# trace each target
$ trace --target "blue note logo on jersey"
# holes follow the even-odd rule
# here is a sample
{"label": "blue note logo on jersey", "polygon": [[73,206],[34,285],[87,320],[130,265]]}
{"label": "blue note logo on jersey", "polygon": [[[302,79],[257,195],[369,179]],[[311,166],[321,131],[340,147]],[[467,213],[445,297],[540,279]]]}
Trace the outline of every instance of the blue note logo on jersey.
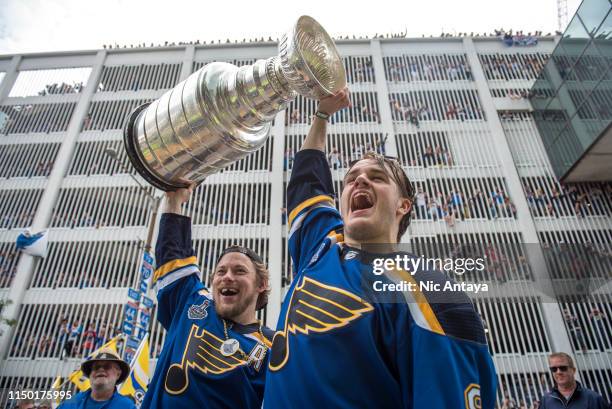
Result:
{"label": "blue note logo on jersey", "polygon": [[202,304],[196,305],[195,304],[191,306],[188,310],[188,318],[193,320],[202,319],[206,318],[208,314],[207,309],[209,305],[209,301],[205,300]]}
{"label": "blue note logo on jersey", "polygon": [[368,312],[373,310],[372,305],[366,302],[359,297],[343,289],[323,284],[305,276],[302,283],[297,286],[292,294],[283,331],[276,333],[273,339],[272,352],[270,359],[269,368],[274,371],[279,370],[284,366],[289,356],[288,331],[295,335],[298,331],[303,334],[308,335],[310,331],[320,333],[344,326]]}
{"label": "blue note logo on jersey", "polygon": [[482,407],[481,397],[480,390],[480,385],[472,383],[466,389],[464,393],[465,401],[465,409],[481,409]]}
{"label": "blue note logo on jersey", "polygon": [[198,333],[199,327],[196,325],[192,325],[181,363],[171,365],[167,372],[165,382],[165,388],[168,393],[174,395],[180,394],[186,390],[189,384],[189,372],[190,368],[195,368],[204,373],[218,375],[231,370],[241,365],[245,365],[247,362],[234,356],[224,356],[221,352],[221,347],[224,341],[213,334],[205,330]]}

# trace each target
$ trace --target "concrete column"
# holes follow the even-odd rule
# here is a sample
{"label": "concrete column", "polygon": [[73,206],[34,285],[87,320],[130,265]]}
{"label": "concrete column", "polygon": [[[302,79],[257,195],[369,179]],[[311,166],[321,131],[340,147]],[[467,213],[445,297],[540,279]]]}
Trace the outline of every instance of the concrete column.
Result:
{"label": "concrete column", "polygon": [[394,133],[394,129],[390,105],[389,98],[389,94],[384,67],[380,40],[374,39],[370,42],[376,84],[376,93],[378,97],[380,118],[383,135],[388,137],[385,144],[385,153],[390,156],[397,156],[397,148]]}
{"label": "concrete column", "polygon": [[283,205],[283,199],[285,192],[283,188],[284,174],[285,128],[285,115],[286,111],[281,111],[276,116],[274,125],[271,132],[274,137],[273,143],[272,170],[270,179],[271,185],[269,251],[268,266],[270,273],[270,285],[271,289],[267,309],[266,325],[271,328],[276,328],[277,321],[280,313],[282,288],[282,250],[283,246],[282,239],[282,231],[287,227],[282,225],[282,218],[281,209]]}
{"label": "concrete column", "polygon": [[[63,178],[67,172],[83,122],[87,114],[91,99],[96,91],[107,52],[102,50],[97,53],[93,67],[85,88],[72,115],[66,134],[54,163],[54,166],[49,176],[47,186],[43,194],[32,225],[32,230],[36,232],[48,228],[54,207],[58,197]],[[24,297],[32,277],[35,261],[33,256],[22,253],[17,266],[17,271],[8,294],[8,299],[13,302],[2,311],[2,317],[6,319],[17,319],[19,314]],[[0,330],[0,358],[5,358],[8,353],[8,348],[14,332],[14,328],[1,323]]]}
{"label": "concrete column", "polygon": [[15,55],[11,60],[10,66],[6,72],[4,77],[0,83],[0,101],[5,100],[8,96],[16,80],[19,73],[18,69],[21,62],[22,57],[19,55]]}
{"label": "concrete column", "polygon": [[192,72],[192,66],[194,61],[195,53],[195,45],[187,45],[185,49],[185,53],[183,58],[180,76],[179,81],[185,80]]}
{"label": "concrete column", "polygon": [[527,255],[535,277],[537,288],[541,290],[542,310],[553,350],[568,352],[572,350],[559,305],[552,296],[552,283],[541,248],[535,224],[530,212],[528,203],[522,187],[519,174],[514,162],[511,150],[507,140],[482,67],[479,61],[477,51],[471,38],[464,38],[463,42],[469,64],[472,70],[480,99],[491,134],[491,143],[494,147],[505,174],[505,179],[509,194],[515,204],[517,212],[517,221],[526,246]]}

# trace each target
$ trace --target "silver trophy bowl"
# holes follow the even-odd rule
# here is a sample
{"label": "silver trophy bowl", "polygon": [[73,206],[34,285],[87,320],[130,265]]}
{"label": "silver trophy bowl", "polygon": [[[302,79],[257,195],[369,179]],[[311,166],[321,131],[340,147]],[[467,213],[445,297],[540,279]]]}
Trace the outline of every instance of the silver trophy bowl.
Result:
{"label": "silver trophy bowl", "polygon": [[208,64],[153,102],[139,106],[132,112],[124,129],[124,145],[131,162],[140,175],[152,185],[164,191],[172,191],[194,183],[199,184],[207,177],[260,148],[269,136],[272,120],[298,94],[311,99],[322,99],[346,86],[346,74],[340,57],[333,41],[321,26],[310,16],[301,16],[290,31],[283,36],[278,45],[279,55],[239,68],[229,63],[215,62]]}

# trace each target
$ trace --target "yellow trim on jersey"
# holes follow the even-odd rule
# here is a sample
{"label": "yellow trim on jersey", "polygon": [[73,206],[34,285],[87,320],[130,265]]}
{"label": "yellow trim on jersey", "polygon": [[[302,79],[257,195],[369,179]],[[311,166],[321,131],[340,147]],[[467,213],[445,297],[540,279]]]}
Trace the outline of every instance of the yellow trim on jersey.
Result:
{"label": "yellow trim on jersey", "polygon": [[157,282],[160,279],[169,273],[173,271],[191,264],[196,264],[197,260],[196,256],[192,256],[184,259],[176,259],[168,262],[163,265],[156,270],[153,277],[153,283]]}
{"label": "yellow trim on jersey", "polygon": [[326,236],[332,239],[335,239],[335,243],[340,243],[344,242],[344,237],[343,233],[336,233],[336,231],[332,231]]}
{"label": "yellow trim on jersey", "polygon": [[333,207],[333,198],[327,195],[320,195],[308,199],[304,201],[290,212],[288,223],[290,227],[293,221],[301,211],[308,207],[318,203],[327,201],[331,202]]}
{"label": "yellow trim on jersey", "polygon": [[[464,392],[465,406],[466,409],[481,409],[482,405],[480,393],[480,384],[470,383]],[[476,389],[476,394],[470,397],[472,389]]]}
{"label": "yellow trim on jersey", "polygon": [[402,269],[397,268],[393,270],[399,274],[401,278],[414,284],[414,291],[410,291],[414,296],[415,300],[425,319],[429,325],[432,331],[441,335],[446,335],[434,312],[426,298],[420,290],[418,284],[414,278],[411,274]]}
{"label": "yellow trim on jersey", "polygon": [[266,347],[270,349],[272,346],[272,342],[269,340],[264,336],[262,337],[259,332],[253,332],[248,335],[250,335],[255,337],[263,343]]}

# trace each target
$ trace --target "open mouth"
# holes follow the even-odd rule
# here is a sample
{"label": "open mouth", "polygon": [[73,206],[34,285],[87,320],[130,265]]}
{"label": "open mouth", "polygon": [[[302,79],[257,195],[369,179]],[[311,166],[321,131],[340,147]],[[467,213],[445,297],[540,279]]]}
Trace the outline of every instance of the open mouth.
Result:
{"label": "open mouth", "polygon": [[371,195],[367,192],[362,191],[353,194],[351,198],[350,205],[350,211],[352,216],[357,216],[365,214],[366,212],[374,206],[374,201]]}
{"label": "open mouth", "polygon": [[234,288],[226,287],[224,287],[219,290],[219,293],[224,301],[231,301],[237,298],[238,295],[240,291],[238,289]]}

